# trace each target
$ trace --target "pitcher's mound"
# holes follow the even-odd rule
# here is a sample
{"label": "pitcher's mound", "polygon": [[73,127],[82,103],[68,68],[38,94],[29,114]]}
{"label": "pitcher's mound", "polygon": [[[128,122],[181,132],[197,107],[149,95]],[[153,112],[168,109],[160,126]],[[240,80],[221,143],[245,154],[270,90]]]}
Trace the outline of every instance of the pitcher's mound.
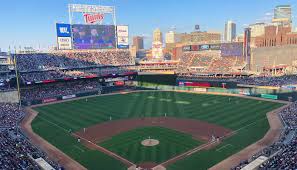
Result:
{"label": "pitcher's mound", "polygon": [[140,143],[144,146],[155,146],[159,144],[159,140],[153,139],[146,139],[144,140]]}

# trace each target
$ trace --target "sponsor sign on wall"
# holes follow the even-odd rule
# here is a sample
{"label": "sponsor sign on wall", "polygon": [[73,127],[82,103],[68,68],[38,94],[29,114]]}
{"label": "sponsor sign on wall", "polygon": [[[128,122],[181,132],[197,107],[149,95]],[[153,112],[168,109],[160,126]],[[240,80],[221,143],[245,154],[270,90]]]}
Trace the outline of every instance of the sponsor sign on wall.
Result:
{"label": "sponsor sign on wall", "polygon": [[110,82],[123,81],[129,80],[129,77],[127,76],[123,77],[111,78],[105,78],[104,81],[106,82]]}
{"label": "sponsor sign on wall", "polygon": [[210,44],[210,49],[213,50],[221,50],[221,44]]}
{"label": "sponsor sign on wall", "polygon": [[66,96],[62,96],[62,98],[63,100],[75,98],[77,96],[75,95],[68,95]]}
{"label": "sponsor sign on wall", "polygon": [[183,46],[183,51],[191,51],[191,46]]}
{"label": "sponsor sign on wall", "polygon": [[207,89],[205,88],[194,88],[193,90],[196,92],[207,92]]}
{"label": "sponsor sign on wall", "polygon": [[199,51],[199,45],[192,45],[191,47],[191,51]]}
{"label": "sponsor sign on wall", "polygon": [[118,48],[129,48],[129,31],[128,26],[120,25],[122,26],[117,26],[117,40]]}
{"label": "sponsor sign on wall", "polygon": [[57,23],[56,26],[57,33],[57,37],[71,37],[71,25],[69,24],[65,24]]}
{"label": "sponsor sign on wall", "polygon": [[86,24],[93,24],[98,22],[102,22],[104,19],[104,14],[97,13],[93,14],[90,14],[87,13],[83,14],[84,18]]}
{"label": "sponsor sign on wall", "polygon": [[270,99],[277,100],[278,98],[278,96],[276,95],[265,94],[261,94],[261,98]]}
{"label": "sponsor sign on wall", "polygon": [[57,98],[49,98],[48,99],[44,99],[43,98],[42,103],[48,103],[57,101]]}
{"label": "sponsor sign on wall", "polygon": [[58,37],[58,49],[61,50],[67,50],[72,49],[72,41],[71,37]]}
{"label": "sponsor sign on wall", "polygon": [[200,45],[200,50],[209,50],[210,46],[207,44],[203,44],[205,45]]}
{"label": "sponsor sign on wall", "polygon": [[71,25],[69,24],[57,23],[56,26],[57,35],[57,39],[58,49],[63,50],[67,50],[72,49],[72,38]]}
{"label": "sponsor sign on wall", "polygon": [[130,36],[129,35],[129,31],[128,33],[129,29],[128,31],[128,26],[124,25],[120,25],[122,26],[117,26],[117,36],[126,37]]}

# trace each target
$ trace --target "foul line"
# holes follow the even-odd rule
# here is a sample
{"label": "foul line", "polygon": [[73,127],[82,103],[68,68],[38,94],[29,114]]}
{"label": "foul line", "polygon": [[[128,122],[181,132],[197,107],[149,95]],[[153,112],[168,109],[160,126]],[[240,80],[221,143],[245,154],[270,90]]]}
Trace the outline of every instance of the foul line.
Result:
{"label": "foul line", "polygon": [[[126,162],[132,165],[136,165],[135,164],[120,156],[98,145],[78,135],[74,133],[73,134],[73,135],[89,143],[101,151],[103,151],[107,154],[116,158],[119,160]],[[209,143],[204,144],[206,145],[199,146],[193,149],[181,154],[158,165],[156,167],[160,165],[163,165],[175,159],[179,159],[179,158],[184,156],[187,157],[209,146],[218,142],[211,142]],[[229,137],[246,128],[255,124],[259,121],[266,119],[269,119],[266,117],[263,118],[258,120],[242,127],[230,133],[225,136],[220,137],[219,140],[221,140],[224,138],[225,138]],[[68,130],[62,127],[57,124],[45,119],[40,116],[38,117],[41,118],[41,119],[53,125],[58,127],[66,132],[70,132]],[[216,150],[216,151],[222,148],[222,147]],[[227,144],[227,145],[231,145],[232,146],[231,144]]]}
{"label": "foul line", "polygon": [[[103,152],[108,155],[112,156],[123,162],[128,163],[131,165],[133,165],[135,164],[118,155],[100,146],[99,146],[96,144],[87,139],[80,136],[74,133],[72,133],[73,135],[74,136],[79,138],[89,143],[99,150],[99,151]],[[62,127],[57,124],[45,119],[46,118],[44,118],[40,116],[38,117],[45,121],[59,128],[68,133],[70,132],[66,129]],[[83,152],[84,152],[84,150],[82,151],[82,149],[75,145],[74,146],[74,147],[80,150]]]}
{"label": "foul line", "polygon": [[61,129],[68,133],[70,132],[65,128],[59,125],[48,120],[47,120],[41,116],[40,115],[36,118],[39,118],[55,126],[56,126]]}
{"label": "foul line", "polygon": [[269,120],[267,119],[269,118],[265,117],[264,118],[257,120],[256,121],[246,125],[226,135],[229,136],[230,134],[230,136],[235,134],[240,131],[246,128],[255,124],[259,121],[261,121],[265,119]]}
{"label": "foul line", "polygon": [[110,156],[112,156],[117,159],[121,161],[127,165],[127,163],[131,165],[130,166],[136,165],[135,164],[124,158],[104,148],[94,143],[89,140],[74,133],[73,132],[73,136],[74,136],[81,139],[82,140],[83,140],[94,146],[98,150]]}
{"label": "foul line", "polygon": [[82,152],[85,152],[83,149],[76,145],[73,146]]}
{"label": "foul line", "polygon": [[[193,154],[211,145],[218,143],[218,141],[214,141],[216,142],[210,142],[203,145],[197,147],[193,149],[181,154],[166,161],[162,163],[161,163],[154,167],[155,168],[160,165],[163,166],[163,165],[168,163],[176,159],[178,160],[179,158],[184,157],[188,157]],[[246,128],[255,124],[259,121],[266,119],[269,119],[266,117],[263,118],[258,120],[242,127],[230,133],[225,136],[220,137],[219,140],[220,141],[225,138],[227,138]],[[228,144],[226,145],[230,145],[232,146],[234,145]],[[225,144],[224,146],[226,146]]]}
{"label": "foul line", "polygon": [[234,146],[231,144],[227,144],[215,150],[218,152],[223,149],[229,146]]}

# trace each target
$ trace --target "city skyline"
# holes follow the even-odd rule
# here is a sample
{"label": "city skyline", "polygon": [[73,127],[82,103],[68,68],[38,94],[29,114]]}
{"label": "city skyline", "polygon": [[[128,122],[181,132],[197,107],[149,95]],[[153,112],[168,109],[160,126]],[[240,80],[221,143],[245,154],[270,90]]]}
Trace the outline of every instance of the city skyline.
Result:
{"label": "city skyline", "polygon": [[[235,4],[230,0],[222,2],[218,1],[214,1],[200,5],[199,2],[188,0],[189,3],[171,3],[166,0],[159,3],[159,6],[155,6],[153,1],[145,1],[138,3],[134,0],[115,0],[111,2],[106,0],[96,1],[88,1],[76,0],[48,2],[41,3],[36,0],[32,0],[28,2],[19,2],[15,0],[15,4],[4,2],[2,12],[9,14],[9,18],[1,15],[2,24],[8,27],[0,27],[0,47],[3,51],[8,50],[9,45],[13,48],[14,46],[18,47],[31,46],[35,48],[39,47],[43,49],[56,44],[55,26],[54,22],[61,22],[68,23],[68,15],[67,4],[72,3],[100,4],[105,5],[115,5],[117,10],[117,24],[125,24],[129,25],[130,31],[130,41],[133,36],[141,35],[145,37],[145,47],[150,46],[152,39],[152,33],[155,28],[160,28],[163,34],[175,28],[176,32],[189,32],[193,31],[196,24],[200,25],[201,31],[215,31],[223,33],[226,20],[231,20],[237,23],[237,33],[240,34],[243,32],[243,28],[250,24],[263,21],[267,21],[273,17],[273,11],[276,5],[292,5],[293,19],[294,29],[296,26],[296,2],[289,0],[283,1],[275,0],[268,4],[263,1],[251,1],[247,2],[243,1]],[[186,10],[177,13],[181,8]],[[31,11],[32,8],[36,8],[36,12]],[[17,11],[19,12],[10,14],[12,11]],[[219,14],[224,12],[224,16]],[[251,13],[251,8],[254,11]],[[215,3],[218,5],[213,5]]]}

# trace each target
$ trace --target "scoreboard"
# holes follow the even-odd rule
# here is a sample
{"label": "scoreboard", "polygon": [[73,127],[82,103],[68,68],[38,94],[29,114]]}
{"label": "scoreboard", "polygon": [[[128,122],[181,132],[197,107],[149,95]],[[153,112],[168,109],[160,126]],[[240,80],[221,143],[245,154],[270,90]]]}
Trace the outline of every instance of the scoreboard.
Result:
{"label": "scoreboard", "polygon": [[115,27],[114,25],[85,25],[75,24],[77,25],[72,25],[73,39],[73,45],[74,49],[111,49],[116,48]]}

